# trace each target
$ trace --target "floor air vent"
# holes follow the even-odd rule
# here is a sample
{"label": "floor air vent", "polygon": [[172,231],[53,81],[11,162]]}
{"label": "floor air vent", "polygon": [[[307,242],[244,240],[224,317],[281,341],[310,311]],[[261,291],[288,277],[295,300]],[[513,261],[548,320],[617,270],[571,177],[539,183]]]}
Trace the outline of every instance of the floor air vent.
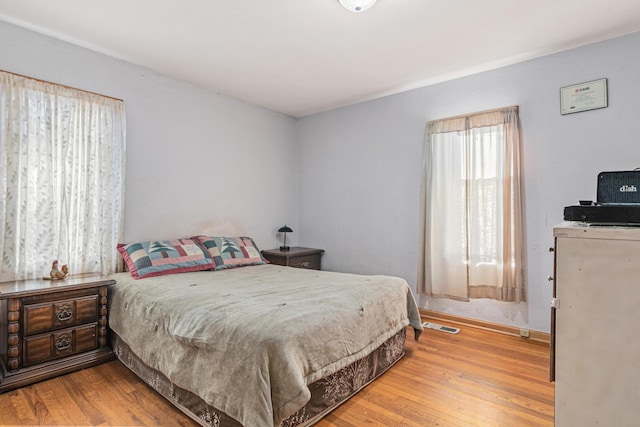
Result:
{"label": "floor air vent", "polygon": [[424,322],[422,325],[424,328],[437,330],[453,334],[456,334],[460,332],[459,328],[450,327],[428,322]]}

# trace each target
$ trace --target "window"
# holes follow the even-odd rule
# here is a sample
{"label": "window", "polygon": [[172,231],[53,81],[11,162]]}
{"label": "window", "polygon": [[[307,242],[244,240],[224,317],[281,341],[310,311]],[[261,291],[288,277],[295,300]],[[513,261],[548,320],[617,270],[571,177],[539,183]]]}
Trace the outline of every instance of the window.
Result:
{"label": "window", "polygon": [[59,260],[61,264],[68,264],[70,273],[107,273],[115,271],[118,262],[116,245],[122,237],[122,222],[124,195],[125,137],[124,101],[0,71],[0,224],[0,281],[34,278],[48,275],[53,259]]}
{"label": "window", "polygon": [[426,137],[422,202],[420,260],[418,279],[418,291],[423,294],[462,300],[473,298],[489,298],[506,301],[524,301],[523,244],[520,191],[519,122],[517,106],[429,122]]}

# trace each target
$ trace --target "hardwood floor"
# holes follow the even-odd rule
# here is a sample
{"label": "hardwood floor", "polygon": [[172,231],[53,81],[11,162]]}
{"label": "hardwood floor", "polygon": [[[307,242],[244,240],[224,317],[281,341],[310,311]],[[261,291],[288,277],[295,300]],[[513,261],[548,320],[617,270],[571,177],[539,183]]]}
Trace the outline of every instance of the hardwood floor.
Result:
{"label": "hardwood floor", "polygon": [[[454,335],[427,329],[419,342],[407,339],[407,355],[380,378],[319,422],[316,427],[394,426],[553,426],[553,384],[548,382],[548,345],[464,326],[459,334]],[[48,425],[189,426],[197,425],[139,380],[118,361],[114,361],[0,395],[0,425]],[[411,329],[407,337],[414,336]]]}

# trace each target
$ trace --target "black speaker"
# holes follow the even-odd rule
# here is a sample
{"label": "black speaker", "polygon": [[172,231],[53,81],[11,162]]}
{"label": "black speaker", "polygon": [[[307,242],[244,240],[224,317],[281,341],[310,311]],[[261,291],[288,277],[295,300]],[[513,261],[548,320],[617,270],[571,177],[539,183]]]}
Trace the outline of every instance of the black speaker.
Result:
{"label": "black speaker", "polygon": [[612,171],[610,172],[602,172],[598,175],[597,192],[597,203],[601,205],[605,205],[609,204],[614,205],[640,204],[640,171]]}

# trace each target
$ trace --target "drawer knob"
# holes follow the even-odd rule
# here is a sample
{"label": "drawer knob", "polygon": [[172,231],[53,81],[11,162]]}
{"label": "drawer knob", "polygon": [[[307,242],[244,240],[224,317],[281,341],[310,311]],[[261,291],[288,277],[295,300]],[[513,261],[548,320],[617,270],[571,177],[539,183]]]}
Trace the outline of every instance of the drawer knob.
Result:
{"label": "drawer knob", "polygon": [[61,304],[56,306],[57,310],[56,317],[60,322],[64,322],[70,320],[73,316],[73,312],[70,304]]}
{"label": "drawer knob", "polygon": [[58,338],[55,345],[57,350],[59,351],[63,351],[71,347],[71,341],[68,335],[64,334]]}

